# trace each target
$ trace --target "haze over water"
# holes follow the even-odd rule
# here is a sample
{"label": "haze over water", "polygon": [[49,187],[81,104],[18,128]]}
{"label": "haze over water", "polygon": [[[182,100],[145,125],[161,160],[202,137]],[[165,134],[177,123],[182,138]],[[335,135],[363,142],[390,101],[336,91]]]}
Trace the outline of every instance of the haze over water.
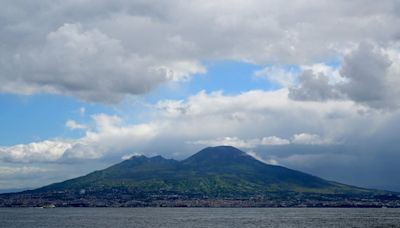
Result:
{"label": "haze over water", "polygon": [[141,227],[145,228],[160,227],[238,227],[244,228],[257,227],[358,227],[400,227],[400,209],[375,208],[359,209],[348,208],[344,209],[326,208],[213,208],[57,208],[51,209],[29,208],[0,208],[0,225],[5,228],[34,227],[52,228],[57,226],[68,227]]}

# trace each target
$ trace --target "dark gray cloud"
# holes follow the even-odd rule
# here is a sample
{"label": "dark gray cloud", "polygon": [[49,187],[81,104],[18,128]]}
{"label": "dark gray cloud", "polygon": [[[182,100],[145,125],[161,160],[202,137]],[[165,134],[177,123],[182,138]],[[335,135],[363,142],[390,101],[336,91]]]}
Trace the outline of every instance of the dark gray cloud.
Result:
{"label": "dark gray cloud", "polygon": [[289,88],[289,98],[296,100],[322,101],[325,101],[331,99],[339,99],[343,97],[340,91],[333,85],[329,84],[329,80],[328,76],[321,74],[323,73],[316,74],[310,70],[305,70],[298,78],[299,83],[299,87],[293,87]]}
{"label": "dark gray cloud", "polygon": [[[400,65],[400,62],[392,62],[387,54],[386,54],[381,50],[379,48],[367,43],[361,43],[357,49],[345,57],[341,69],[340,74],[349,81],[339,86],[340,90],[352,100],[377,108],[394,107],[398,105],[397,101],[398,89],[392,88],[391,79],[397,80],[393,83],[400,82],[400,72],[396,72],[398,75],[389,75],[389,68],[394,64]],[[398,61],[398,59],[394,59],[393,61]]]}
{"label": "dark gray cloud", "polygon": [[335,145],[293,145],[261,147],[256,149],[258,155],[268,161],[272,160],[281,165],[314,174],[327,179],[364,187],[383,189],[396,191],[400,191],[400,182],[397,174],[400,172],[400,168],[397,164],[400,158],[398,151],[400,147],[400,143],[394,139],[400,132],[391,132],[389,136],[386,130],[381,129],[369,137],[357,138],[349,138],[346,143]]}
{"label": "dark gray cloud", "polygon": [[296,100],[323,101],[335,99],[348,99],[367,106],[379,109],[396,109],[400,104],[398,98],[400,94],[399,84],[400,82],[400,64],[399,51],[396,47],[388,48],[382,48],[369,42],[362,42],[353,50],[345,56],[341,65],[339,73],[343,80],[339,82],[333,83],[328,82],[330,75],[316,74],[308,70],[304,71],[299,77],[298,85],[294,86],[290,89],[289,97]]}

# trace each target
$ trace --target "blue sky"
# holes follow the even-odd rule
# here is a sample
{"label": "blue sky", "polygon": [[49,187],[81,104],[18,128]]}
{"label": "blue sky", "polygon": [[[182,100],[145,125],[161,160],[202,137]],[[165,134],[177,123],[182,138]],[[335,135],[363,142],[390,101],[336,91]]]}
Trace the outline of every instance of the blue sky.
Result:
{"label": "blue sky", "polygon": [[[68,119],[76,119],[80,121],[88,121],[91,113],[114,113],[113,108],[104,105],[92,104],[84,102],[68,97],[56,95],[50,95],[44,94],[31,96],[7,94],[2,94],[0,97],[0,105],[4,108],[0,122],[3,130],[0,132],[1,136],[1,145],[6,146],[17,144],[23,144],[35,141],[39,141],[50,138],[63,137],[77,137],[76,132],[72,132],[66,128],[65,123]],[[86,110],[84,115],[80,114],[80,110],[83,106]]]}
{"label": "blue sky", "polygon": [[263,90],[269,90],[277,88],[279,86],[262,78],[254,76],[256,71],[263,69],[264,66],[236,61],[224,60],[226,61],[206,62],[203,63],[208,72],[195,75],[190,80],[181,82],[164,85],[149,94],[144,96],[146,101],[151,103],[156,102],[161,99],[184,99],[190,95],[192,95],[204,90],[205,92],[221,91],[229,95],[233,95],[250,90],[254,90],[258,89]]}
{"label": "blue sky", "polygon": [[398,40],[400,16],[394,9],[400,6],[397,1],[372,1],[361,4],[356,1],[325,2],[300,0],[292,4],[276,1],[237,1],[233,4],[227,4],[223,1],[170,1],[166,2],[118,1],[111,9],[106,1],[42,1],[37,4],[5,0],[0,11],[0,158],[0,189],[36,187],[78,176],[103,168],[136,154],[150,156],[159,155],[180,160],[207,146],[232,145],[258,157],[266,163],[282,165],[329,179],[349,184],[400,191],[399,167],[392,162],[400,159],[398,152],[400,145],[393,137],[400,133],[397,127],[400,122],[400,45]]}

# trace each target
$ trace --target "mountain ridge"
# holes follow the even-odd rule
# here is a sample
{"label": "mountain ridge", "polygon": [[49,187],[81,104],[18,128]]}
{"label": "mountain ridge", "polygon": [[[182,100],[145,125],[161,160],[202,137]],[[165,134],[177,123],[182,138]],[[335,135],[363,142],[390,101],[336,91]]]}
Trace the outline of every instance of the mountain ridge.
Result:
{"label": "mountain ridge", "polygon": [[[267,164],[240,150],[231,146],[218,146],[205,148],[183,160],[166,159],[160,155],[149,157],[143,155],[139,156],[134,156],[129,159],[107,168],[103,170],[96,171],[84,176],[46,186],[32,191],[51,190],[53,186],[57,189],[61,189],[65,188],[65,183],[73,182],[72,184],[83,189],[93,186],[100,181],[112,179],[114,183],[119,179],[133,179],[137,181],[160,178],[165,178],[168,180],[186,177],[186,179],[197,178],[202,175],[208,177],[215,175],[221,175],[228,180],[232,176],[238,176],[247,180],[255,178],[265,184],[270,184],[270,191],[293,191],[314,192],[313,188],[319,193],[323,187],[331,187],[335,189],[324,190],[325,193],[336,193],[340,192],[340,187],[346,186],[354,189],[342,189],[346,194],[349,190],[358,191],[369,191],[367,189],[346,185],[331,181],[328,181],[312,175],[280,166]],[[292,184],[296,184],[296,189],[290,188],[288,181]],[[81,183],[82,179],[88,183]],[[280,184],[285,186],[278,186]]]}
{"label": "mountain ridge", "polygon": [[159,155],[153,157],[135,156],[102,170],[95,171],[86,175],[13,195],[16,198],[28,198],[27,204],[38,204],[41,200],[32,200],[38,198],[63,205],[69,205],[78,199],[83,205],[96,206],[101,205],[124,206],[163,205],[176,206],[176,202],[186,202],[190,206],[214,204],[218,202],[242,202],[238,205],[259,206],[273,205],[278,202],[291,202],[296,199],[295,205],[317,199],[318,201],[339,199],[345,203],[350,199],[372,199],[378,195],[388,195],[388,192],[361,188],[330,181],[305,173],[280,166],[267,164],[236,148],[229,146],[219,146],[215,147],[208,147],[180,161],[165,158]]}

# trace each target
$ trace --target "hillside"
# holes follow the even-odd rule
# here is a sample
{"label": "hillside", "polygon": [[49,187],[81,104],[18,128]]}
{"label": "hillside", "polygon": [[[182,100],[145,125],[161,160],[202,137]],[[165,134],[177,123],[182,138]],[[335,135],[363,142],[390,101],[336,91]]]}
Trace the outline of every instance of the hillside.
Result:
{"label": "hillside", "polygon": [[84,205],[95,206],[105,205],[122,206],[161,205],[175,206],[187,202],[192,206],[194,201],[204,206],[203,203],[228,202],[254,203],[249,205],[260,206],[260,202],[267,203],[297,202],[296,204],[312,201],[320,202],[322,198],[328,201],[355,199],[375,199],[377,195],[386,197],[389,193],[350,186],[322,179],[321,178],[280,166],[266,164],[233,147],[227,146],[206,148],[184,160],[178,161],[157,156],[149,158],[144,156],[136,156],[103,170],[97,171],[84,176],[62,182],[49,185],[38,189],[17,194],[11,194],[10,198],[23,198],[30,202],[42,201],[74,206],[73,202]]}
{"label": "hillside", "polygon": [[36,190],[33,192],[70,191],[96,191],[115,188],[124,188],[131,191],[140,190],[154,192],[164,191],[179,194],[205,195],[209,197],[254,195],[269,192],[288,192],[333,193],[351,193],[368,192],[368,190],[339,184],[327,181],[317,177],[279,166],[269,165],[257,160],[251,156],[233,147],[225,146],[207,148],[180,162],[172,159],[166,159],[160,156],[149,158],[143,156],[133,157],[120,163],[103,170],[94,172],[82,177],[54,184]]}

